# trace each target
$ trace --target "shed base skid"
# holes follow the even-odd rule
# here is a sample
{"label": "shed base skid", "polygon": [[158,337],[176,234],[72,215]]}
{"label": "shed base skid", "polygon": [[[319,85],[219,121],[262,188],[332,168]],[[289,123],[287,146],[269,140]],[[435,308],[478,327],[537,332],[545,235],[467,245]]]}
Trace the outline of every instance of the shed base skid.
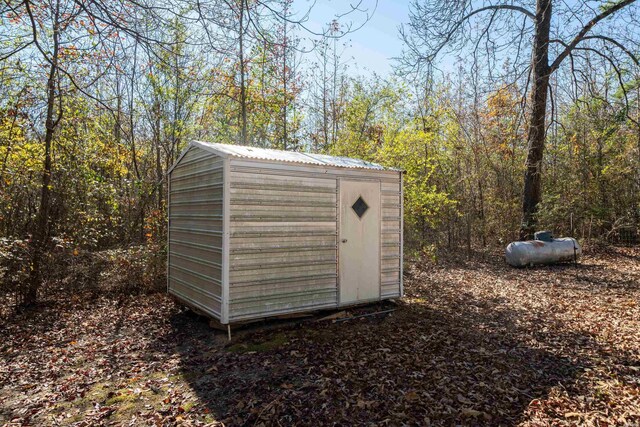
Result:
{"label": "shed base skid", "polygon": [[[379,314],[387,314],[393,311],[397,306],[397,299],[376,300],[363,303],[360,302],[332,308],[328,309],[312,309],[295,313],[288,313],[280,315],[256,318],[224,324],[217,319],[190,305],[186,305],[187,308],[198,315],[209,319],[209,325],[212,329],[230,334],[228,339],[231,339],[231,330],[241,329],[253,326],[266,329],[278,328],[293,323],[299,323],[305,321],[310,321],[319,322],[326,321],[347,320],[352,318],[367,317]],[[362,311],[362,313],[349,313],[353,310]],[[179,299],[175,300],[184,305]],[[264,324],[259,326],[260,323]]]}

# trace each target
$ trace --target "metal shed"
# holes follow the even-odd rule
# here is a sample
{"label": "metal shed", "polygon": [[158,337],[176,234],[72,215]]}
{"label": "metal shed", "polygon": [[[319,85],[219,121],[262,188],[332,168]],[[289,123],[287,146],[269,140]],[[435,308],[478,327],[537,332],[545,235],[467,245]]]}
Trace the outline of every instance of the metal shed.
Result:
{"label": "metal shed", "polygon": [[169,171],[168,291],[184,303],[226,324],[304,311],[335,308],[403,296],[402,271],[402,172],[358,159],[193,141]]}

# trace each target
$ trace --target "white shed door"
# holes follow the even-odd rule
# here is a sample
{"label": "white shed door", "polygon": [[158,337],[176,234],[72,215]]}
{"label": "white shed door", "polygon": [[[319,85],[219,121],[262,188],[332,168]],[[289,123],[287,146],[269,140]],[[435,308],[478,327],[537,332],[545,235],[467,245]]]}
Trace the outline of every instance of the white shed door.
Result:
{"label": "white shed door", "polygon": [[379,267],[380,259],[379,255],[380,247],[380,182],[371,182],[340,180],[340,225],[339,250],[340,303],[344,304],[352,302],[376,299],[380,297],[380,274]]}

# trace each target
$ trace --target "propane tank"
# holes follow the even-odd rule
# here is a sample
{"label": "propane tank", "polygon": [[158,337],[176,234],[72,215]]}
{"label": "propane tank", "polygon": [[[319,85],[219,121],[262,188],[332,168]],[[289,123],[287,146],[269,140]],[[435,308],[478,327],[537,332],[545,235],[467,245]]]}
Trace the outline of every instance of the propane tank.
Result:
{"label": "propane tank", "polygon": [[508,264],[515,267],[522,267],[532,265],[540,265],[574,261],[581,255],[581,248],[576,239],[567,237],[563,238],[554,239],[549,231],[535,233],[534,240],[513,242],[508,245],[505,251],[505,258]]}

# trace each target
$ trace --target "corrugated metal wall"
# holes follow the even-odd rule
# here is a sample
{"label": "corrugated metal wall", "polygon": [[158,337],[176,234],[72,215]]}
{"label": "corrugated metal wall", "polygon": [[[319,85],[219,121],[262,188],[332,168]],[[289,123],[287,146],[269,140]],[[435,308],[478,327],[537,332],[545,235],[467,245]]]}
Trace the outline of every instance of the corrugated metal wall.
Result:
{"label": "corrugated metal wall", "polygon": [[222,259],[223,211],[222,207],[223,193],[223,159],[211,153],[196,147],[191,147],[171,172],[169,192],[169,222],[168,287],[170,292],[191,305],[220,320],[222,303]]}
{"label": "corrugated metal wall", "polygon": [[336,307],[338,298],[337,285],[337,179],[341,177],[352,179],[372,179],[381,181],[382,224],[381,255],[381,298],[400,296],[401,192],[399,172],[340,168],[325,168],[320,166],[292,164],[230,158],[230,261],[229,282],[230,292],[229,321],[233,321],[315,308]]}
{"label": "corrugated metal wall", "polygon": [[336,255],[336,179],[313,171],[309,176],[292,178],[291,171],[280,169],[257,169],[249,162],[231,159],[230,176],[230,268],[229,276],[230,294],[229,320],[234,320],[293,311],[297,309],[329,307],[335,306],[337,300]]}

